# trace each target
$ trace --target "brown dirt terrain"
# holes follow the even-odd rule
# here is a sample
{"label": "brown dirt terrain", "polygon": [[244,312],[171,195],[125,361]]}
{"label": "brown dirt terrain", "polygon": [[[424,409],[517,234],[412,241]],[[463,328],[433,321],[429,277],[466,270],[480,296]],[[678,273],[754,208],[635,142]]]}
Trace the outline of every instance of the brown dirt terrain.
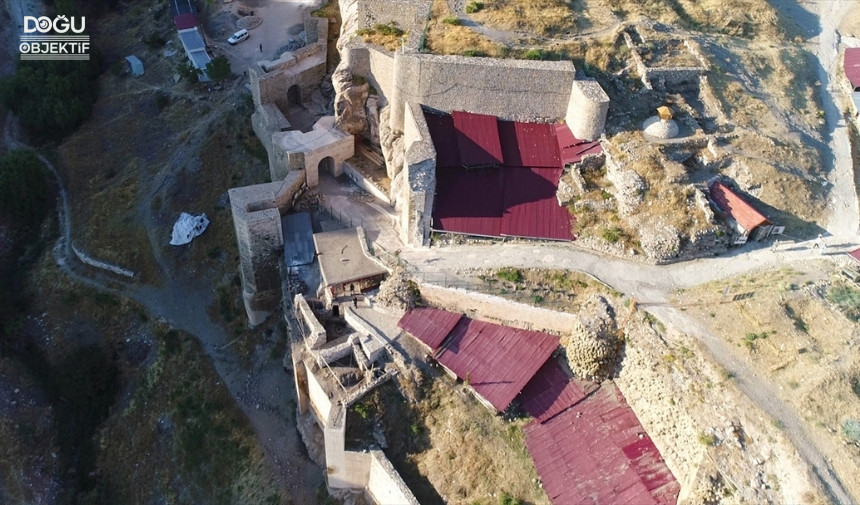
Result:
{"label": "brown dirt terrain", "polygon": [[860,492],[860,460],[859,441],[848,437],[845,427],[849,420],[860,420],[860,356],[845,350],[855,347],[860,335],[857,319],[860,308],[860,289],[840,279],[839,269],[826,262],[811,261],[786,269],[710,283],[685,291],[675,300],[676,304],[705,322],[735,350],[736,355],[776,385],[780,397],[800,413],[808,431],[826,451],[835,471],[842,476],[842,481],[855,496]]}

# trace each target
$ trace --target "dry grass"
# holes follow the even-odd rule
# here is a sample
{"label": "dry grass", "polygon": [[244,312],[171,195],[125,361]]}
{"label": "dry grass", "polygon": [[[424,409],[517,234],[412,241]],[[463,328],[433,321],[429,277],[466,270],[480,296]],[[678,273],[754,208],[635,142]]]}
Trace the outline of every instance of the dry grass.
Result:
{"label": "dry grass", "polygon": [[561,270],[503,268],[505,269],[487,271],[477,275],[479,283],[470,287],[476,290],[527,304],[563,312],[576,313],[580,310],[582,301],[595,294],[606,296],[616,296],[617,292],[586,274]]}
{"label": "dry grass", "polygon": [[779,16],[773,7],[765,0],[604,0],[605,5],[622,17],[629,19],[645,16],[669,25],[679,25],[687,29],[708,32],[714,32],[737,37],[769,39],[782,37],[784,31],[780,24]]}
{"label": "dry grass", "polygon": [[570,1],[562,0],[485,0],[483,9],[470,15],[474,20],[491,27],[509,31],[527,32],[529,35],[546,36],[575,32],[577,27],[577,14],[583,10],[583,2],[579,0]]}
{"label": "dry grass", "polygon": [[[860,419],[860,389],[853,386],[860,377],[860,358],[854,353],[846,353],[846,345],[860,337],[860,329],[819,294],[829,288],[832,265],[824,261],[800,264],[797,270],[783,270],[739,277],[702,285],[678,295],[675,302],[711,326],[715,333],[723,337],[738,357],[775,385],[782,399],[796,408],[806,424],[807,430],[820,440],[823,450],[833,458],[833,466],[852,493],[860,492],[860,454],[843,443],[840,426],[846,418]],[[736,294],[749,294],[747,299],[732,301]],[[722,295],[728,286],[729,295]]]}
{"label": "dry grass", "polygon": [[[422,430],[426,430],[429,450],[411,456],[419,469],[426,475],[446,504],[496,504],[492,496],[504,491],[526,503],[541,504],[549,503],[545,493],[537,484],[536,471],[524,444],[523,420],[508,422],[479,403],[461,386],[456,386],[447,378],[428,379],[431,381],[427,393],[416,407],[423,424]],[[451,472],[452,465],[460,470]]]}
{"label": "dry grass", "polygon": [[388,25],[382,24],[378,24],[370,28],[359,29],[356,33],[367,43],[373,44],[384,48],[389,51],[395,51],[400,48],[402,43],[406,40],[408,33],[398,27],[393,23]]}
{"label": "dry grass", "polygon": [[468,54],[501,57],[505,54],[505,48],[465,26],[448,24],[443,21],[452,16],[445,0],[434,0],[431,17],[428,23],[426,32],[425,49],[435,54],[442,54],[461,55]]}
{"label": "dry grass", "polygon": [[136,382],[124,411],[108,420],[102,429],[99,439],[99,465],[105,478],[112,483],[114,495],[123,503],[148,503],[160,496],[182,501],[186,500],[211,503],[266,503],[275,505],[290,502],[280,496],[277,480],[269,468],[249,421],[235,405],[230,395],[193,337],[161,327],[155,329],[158,342],[157,359]]}

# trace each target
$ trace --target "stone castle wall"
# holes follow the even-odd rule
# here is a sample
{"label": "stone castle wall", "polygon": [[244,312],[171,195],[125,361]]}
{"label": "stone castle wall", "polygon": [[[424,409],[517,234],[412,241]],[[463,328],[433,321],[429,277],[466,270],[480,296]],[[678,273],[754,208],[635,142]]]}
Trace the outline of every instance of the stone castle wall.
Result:
{"label": "stone castle wall", "polygon": [[392,111],[390,118],[392,128],[403,131],[405,103],[421,104],[444,111],[460,110],[495,115],[503,119],[525,121],[554,121],[566,116],[576,69],[571,62],[558,62],[480,58],[423,54],[405,54],[397,52],[395,56],[394,88],[390,100]]}

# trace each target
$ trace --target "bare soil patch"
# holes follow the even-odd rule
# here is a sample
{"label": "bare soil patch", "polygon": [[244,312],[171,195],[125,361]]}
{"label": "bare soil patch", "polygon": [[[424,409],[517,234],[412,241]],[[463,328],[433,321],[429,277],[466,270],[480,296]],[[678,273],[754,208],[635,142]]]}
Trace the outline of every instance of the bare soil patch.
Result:
{"label": "bare soil patch", "polygon": [[[860,420],[860,394],[856,385],[860,379],[860,357],[844,350],[854,347],[860,339],[860,327],[846,315],[854,317],[860,304],[860,289],[842,284],[830,263],[812,261],[790,269],[740,277],[701,286],[685,292],[674,302],[705,322],[735,350],[735,355],[776,386],[782,399],[793,406],[801,416],[809,434],[815,438],[828,455],[835,470],[851,494],[858,495],[860,459],[856,441],[847,437],[843,427],[847,420]],[[855,298],[840,292],[846,287],[856,290]],[[834,300],[844,302],[841,308]]]}

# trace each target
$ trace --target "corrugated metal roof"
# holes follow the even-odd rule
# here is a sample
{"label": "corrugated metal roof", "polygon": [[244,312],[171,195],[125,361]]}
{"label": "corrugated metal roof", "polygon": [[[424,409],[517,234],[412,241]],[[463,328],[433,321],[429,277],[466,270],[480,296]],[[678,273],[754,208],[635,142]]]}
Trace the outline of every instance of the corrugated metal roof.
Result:
{"label": "corrugated metal roof", "polygon": [[500,141],[497,117],[488,115],[471,113],[460,111],[453,111],[452,115],[459,151],[460,160],[463,166],[468,167],[493,166],[504,164]]}
{"label": "corrugated metal roof", "polygon": [[559,152],[554,125],[548,124],[505,121],[498,121],[498,128],[505,166],[513,167],[525,167],[558,168],[562,165],[559,156]]}
{"label": "corrugated metal roof", "polygon": [[282,228],[284,240],[284,258],[286,266],[290,267],[309,264],[313,262],[315,251],[313,236],[313,232],[310,213],[305,212],[300,213],[290,214],[282,216]]}
{"label": "corrugated metal roof", "polygon": [[173,20],[177,30],[183,30],[193,28],[198,25],[196,18],[193,13],[187,13],[174,16]]}
{"label": "corrugated metal roof", "polygon": [[[496,117],[455,111],[450,115],[424,108],[424,114],[437,155],[436,192],[433,209],[433,230],[484,236],[509,236],[557,240],[575,240],[571,230],[574,219],[567,208],[559,206],[555,195],[564,164],[579,161],[585,155],[601,151],[599,142],[584,142],[574,137],[567,125],[500,121]],[[485,168],[462,168],[482,164]]]}
{"label": "corrugated metal roof", "polygon": [[436,168],[436,192],[433,208],[433,229],[444,231],[486,236],[500,236],[504,202],[504,171],[497,168],[487,168],[465,169],[461,167]]}
{"label": "corrugated metal roof", "polygon": [[559,339],[546,333],[513,328],[462,317],[454,328],[446,342],[438,353],[437,360],[463,380],[467,380],[472,388],[498,410],[503,412],[559,345]]}
{"label": "corrugated metal roof", "polygon": [[444,167],[458,167],[462,166],[460,159],[459,149],[457,143],[457,139],[452,116],[448,114],[436,113],[424,109],[424,115],[436,152],[436,169]]}
{"label": "corrugated metal roof", "polygon": [[596,383],[568,376],[557,359],[549,359],[540,369],[524,388],[520,394],[520,403],[529,414],[539,422],[545,422],[558,414],[582,401],[588,395],[600,386]]}
{"label": "corrugated metal roof", "polygon": [[421,341],[435,351],[440,346],[451,331],[462,318],[462,314],[446,311],[441,309],[426,307],[420,307],[409,310],[398,322],[398,326]]}
{"label": "corrugated metal roof", "polygon": [[858,262],[860,262],[860,248],[857,249],[852,251],[848,253],[847,254],[854,260]]}
{"label": "corrugated metal roof", "polygon": [[558,204],[556,192],[562,168],[504,168],[504,212],[501,222],[501,235],[508,236],[574,241],[572,230],[573,217],[567,208]]}
{"label": "corrugated metal roof", "polygon": [[571,131],[567,124],[562,123],[555,125],[555,131],[562,164],[567,164],[578,163],[585,156],[589,154],[596,154],[602,152],[602,145],[597,141],[584,141],[576,138]]}
{"label": "corrugated metal roof", "polygon": [[604,383],[599,390],[576,405],[543,423],[535,421],[525,427],[526,443],[551,503],[562,505],[585,504],[611,504],[622,503],[648,505],[674,505],[677,501],[680,486],[660,456],[659,452],[614,384]]}
{"label": "corrugated metal roof", "polygon": [[727,186],[719,181],[714,181],[710,187],[710,197],[719,208],[738,223],[744,230],[751,231],[761,225],[769,222],[767,218],[760,213]]}
{"label": "corrugated metal roof", "polygon": [[860,48],[847,48],[845,53],[844,62],[844,68],[847,77],[855,89],[860,88]]}

